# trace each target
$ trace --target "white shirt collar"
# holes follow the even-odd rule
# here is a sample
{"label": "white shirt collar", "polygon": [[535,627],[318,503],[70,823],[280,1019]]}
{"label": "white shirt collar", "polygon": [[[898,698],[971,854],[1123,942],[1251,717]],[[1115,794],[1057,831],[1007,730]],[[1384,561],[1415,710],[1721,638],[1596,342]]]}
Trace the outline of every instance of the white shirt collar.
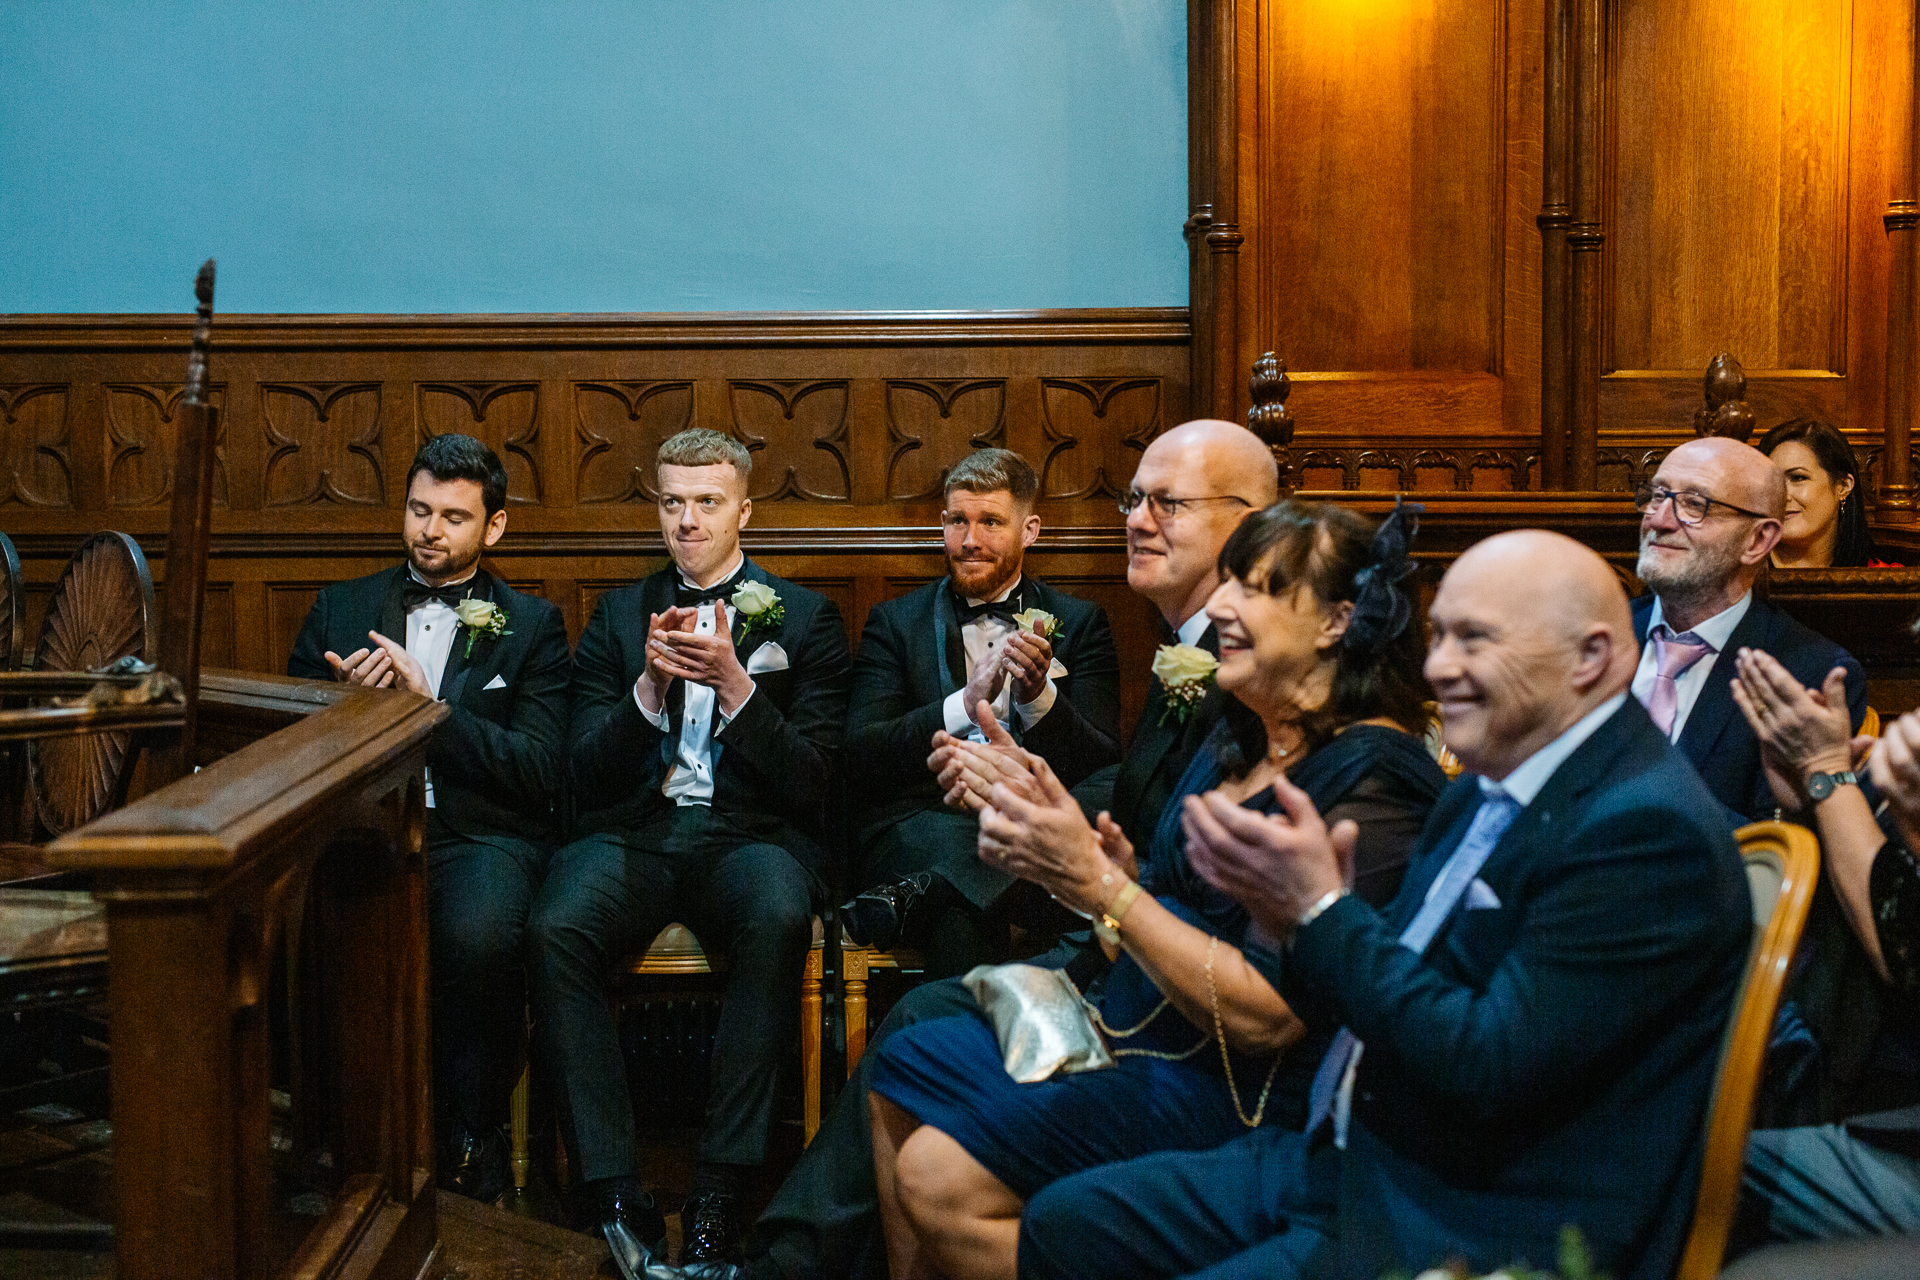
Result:
{"label": "white shirt collar", "polygon": [[431,583],[422,577],[409,560],[407,570],[412,580],[421,585],[437,589],[461,585],[471,581],[477,576],[478,570],[477,566],[465,576],[453,582],[438,584]]}
{"label": "white shirt collar", "polygon": [[[1716,654],[1723,651],[1733,632],[1744,618],[1752,603],[1752,593],[1750,589],[1735,604],[1692,628],[1690,633],[1708,644]],[[1657,596],[1648,621],[1647,635],[1651,636],[1655,627],[1665,622],[1662,603]]]}
{"label": "white shirt collar", "polygon": [[[993,603],[1003,601],[1011,597],[1021,586],[1023,579],[1023,575],[1016,575],[1015,579],[1003,591],[992,598]],[[988,602],[981,598],[966,596],[963,601],[970,606],[975,606]]]}
{"label": "white shirt collar", "polygon": [[1505,779],[1495,782],[1483,776],[1477,780],[1485,793],[1503,792],[1524,808],[1532,801],[1567,758],[1625,703],[1629,693],[1624,691],[1606,700],[1508,774]]}
{"label": "white shirt collar", "polygon": [[[727,570],[715,580],[716,585],[727,582],[731,578],[738,573],[744,562],[744,551],[737,551],[735,559]],[[706,589],[687,578],[684,572],[680,572],[676,566],[680,581],[689,589],[697,591]]]}
{"label": "white shirt collar", "polygon": [[1179,642],[1191,646],[1198,646],[1201,638],[1212,623],[1204,609],[1198,611],[1176,629],[1176,635]]}

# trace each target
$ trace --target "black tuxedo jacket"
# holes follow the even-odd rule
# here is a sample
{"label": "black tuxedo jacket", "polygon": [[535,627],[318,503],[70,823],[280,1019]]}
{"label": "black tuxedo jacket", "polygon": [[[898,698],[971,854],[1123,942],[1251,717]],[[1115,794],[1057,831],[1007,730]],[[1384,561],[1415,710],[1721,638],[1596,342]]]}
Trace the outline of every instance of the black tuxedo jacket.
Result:
{"label": "black tuxedo jacket", "polygon": [[[755,691],[732,721],[716,733],[712,815],[718,829],[745,842],[767,842],[786,849],[826,885],[834,882],[824,837],[830,787],[842,741],[848,696],[849,660],[844,626],[834,603],[817,593],[768,573],[748,559],[735,582],[759,581],[773,588],[785,613],[776,627],[755,626],[742,640],[745,617],[735,610],[732,631],[743,666],[766,644],[777,641],[789,660],[786,669],[754,673]],[[670,731],[664,732],[640,712],[633,689],[644,667],[648,619],[672,606],[678,574],[672,564],[637,584],[602,595],[580,639],[575,660],[567,765],[575,806],[575,834],[633,835],[674,806],[660,791],[675,757],[685,687],[677,680],[667,693]]]}
{"label": "black tuxedo jacket", "polygon": [[[850,775],[858,781],[849,795],[858,836],[863,843],[912,813],[942,806],[943,793],[926,763],[933,735],[944,727],[944,700],[967,683],[965,654],[947,578],[871,609],[853,670],[853,693],[846,732]],[[1041,608],[1058,618],[1062,632],[1052,641],[1054,654],[1069,673],[1056,681],[1056,701],[1046,716],[1019,736],[1025,747],[1043,756],[1068,788],[1118,757],[1119,692],[1117,658],[1107,618],[1099,605],[1065,594],[1028,575],[1017,591],[1016,609]]]}
{"label": "black tuxedo jacket", "polygon": [[[1757,596],[1714,664],[1676,744],[1718,799],[1743,823],[1772,817],[1778,805],[1761,767],[1759,743],[1732,697],[1733,655],[1742,647],[1763,650],[1776,659],[1806,687],[1820,689],[1833,666],[1847,668],[1847,694],[1853,728],[1858,731],[1866,708],[1866,684],[1863,669],[1851,655]],[[1650,592],[1632,601],[1636,640],[1645,645],[1654,599]]]}
{"label": "black tuxedo jacket", "polygon": [[[431,738],[427,752],[438,818],[468,840],[503,834],[540,842],[558,836],[556,797],[560,792],[570,659],[566,632],[559,609],[544,599],[520,594],[482,568],[474,579],[472,598],[489,599],[507,614],[507,635],[474,634],[470,653],[465,628],[457,634],[437,692],[452,712]],[[344,656],[369,645],[370,629],[404,644],[407,631],[401,589],[408,569],[402,566],[328,587],[320,593],[292,650],[287,673],[298,678],[333,679],[324,655],[328,650]]]}
{"label": "black tuxedo jacket", "polygon": [[1418,1271],[1457,1254],[1480,1273],[1522,1258],[1535,1265],[1555,1257],[1561,1226],[1579,1226],[1599,1268],[1619,1277],[1671,1276],[1695,1201],[1704,1118],[1717,1058],[1753,933],[1743,866],[1719,805],[1631,696],[1551,777],[1494,848],[1478,875],[1498,905],[1458,908],[1421,957],[1397,943],[1483,801],[1477,778],[1460,778],[1432,811],[1398,894],[1382,913],[1348,896],[1295,935],[1284,995],[1311,1023],[1347,1025],[1363,1041],[1348,1149],[1339,1164],[1338,1273],[1372,1278],[1395,1269]]}

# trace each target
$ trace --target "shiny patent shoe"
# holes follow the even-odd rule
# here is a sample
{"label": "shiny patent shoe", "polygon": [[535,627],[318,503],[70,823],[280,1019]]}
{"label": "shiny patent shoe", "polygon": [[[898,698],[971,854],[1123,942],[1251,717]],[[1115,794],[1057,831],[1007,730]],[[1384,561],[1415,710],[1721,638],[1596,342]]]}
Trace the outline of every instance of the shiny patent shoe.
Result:
{"label": "shiny patent shoe", "polygon": [[492,1204],[511,1186],[508,1145],[504,1134],[496,1127],[475,1133],[462,1127],[456,1130],[441,1164],[439,1179],[440,1187],[483,1203]]}
{"label": "shiny patent shoe", "polygon": [[736,1264],[743,1261],[733,1220],[733,1197],[723,1192],[706,1192],[690,1196],[682,1209],[682,1265],[717,1262]]}
{"label": "shiny patent shoe", "polygon": [[887,950],[896,946],[908,929],[911,917],[932,889],[932,873],[920,872],[894,883],[866,890],[840,908],[840,915],[847,936],[857,946]]}

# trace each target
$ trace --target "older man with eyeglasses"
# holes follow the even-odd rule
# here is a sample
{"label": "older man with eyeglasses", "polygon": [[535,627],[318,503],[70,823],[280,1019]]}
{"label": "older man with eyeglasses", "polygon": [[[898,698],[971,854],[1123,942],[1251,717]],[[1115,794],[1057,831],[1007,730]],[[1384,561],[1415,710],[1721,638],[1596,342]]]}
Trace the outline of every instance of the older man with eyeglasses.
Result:
{"label": "older man with eyeglasses", "polygon": [[1642,520],[1637,574],[1652,591],[1633,602],[1634,631],[1644,647],[1630,688],[1738,822],[1773,816],[1777,804],[1762,769],[1759,743],[1732,699],[1734,658],[1741,649],[1765,650],[1805,685],[1819,689],[1831,669],[1844,666],[1852,725],[1857,729],[1864,715],[1866,693],[1864,671],[1849,654],[1752,594],[1754,584],[1780,534],[1786,501],[1785,477],[1763,454],[1743,443],[1712,437],[1687,442],[1667,455],[1652,480],[1635,493]]}

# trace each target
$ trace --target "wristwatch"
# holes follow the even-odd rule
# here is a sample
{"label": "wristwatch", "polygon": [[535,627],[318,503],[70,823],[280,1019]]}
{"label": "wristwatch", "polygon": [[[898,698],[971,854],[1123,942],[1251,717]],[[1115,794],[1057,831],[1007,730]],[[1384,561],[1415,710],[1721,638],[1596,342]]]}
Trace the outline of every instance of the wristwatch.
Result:
{"label": "wristwatch", "polygon": [[1805,789],[1810,799],[1817,803],[1829,797],[1838,786],[1859,785],[1859,778],[1852,770],[1831,773],[1816,771],[1809,775],[1805,785]]}

